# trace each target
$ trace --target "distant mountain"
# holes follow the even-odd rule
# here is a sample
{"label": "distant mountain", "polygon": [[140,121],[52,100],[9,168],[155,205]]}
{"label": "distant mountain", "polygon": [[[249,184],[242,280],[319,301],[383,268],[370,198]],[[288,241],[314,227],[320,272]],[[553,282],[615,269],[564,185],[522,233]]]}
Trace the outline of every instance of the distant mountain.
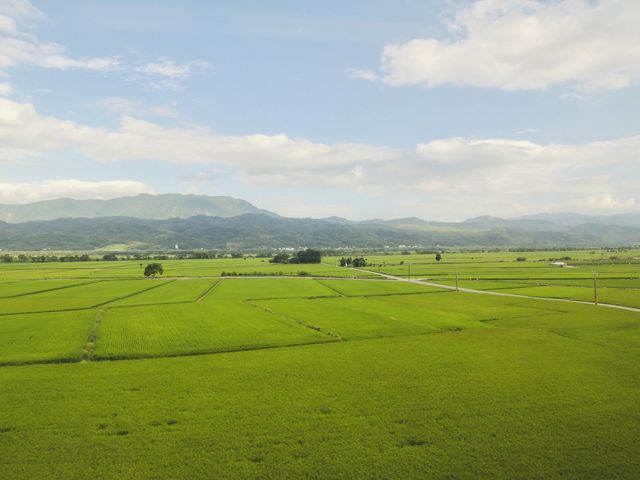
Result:
{"label": "distant mountain", "polygon": [[572,213],[544,213],[542,214],[537,214],[520,217],[522,219],[542,220],[552,222],[559,225],[570,226],[576,226],[584,224],[590,224],[611,225],[629,227],[640,227],[640,213],[619,214],[609,215],[587,215]]}
{"label": "distant mountain", "polygon": [[322,218],[319,220],[325,221],[329,223],[343,225],[353,224],[354,222],[345,218],[336,216],[332,216],[330,217]]}
{"label": "distant mountain", "polygon": [[507,219],[491,216],[482,216],[459,222],[433,222],[414,217],[353,221],[336,216],[323,219],[302,219],[286,218],[254,206],[246,201],[229,197],[172,194],[152,195],[143,194],[133,197],[125,197],[108,200],[83,200],[61,199],[21,205],[0,205],[0,249],[21,250],[58,249],[64,250],[118,248],[155,249],[172,249],[176,243],[185,249],[208,248],[232,248],[251,249],[306,246],[325,247],[378,247],[406,245],[428,248],[445,247],[494,248],[521,247],[525,248],[618,246],[640,244],[640,214],[593,216],[565,213],[532,215]]}
{"label": "distant mountain", "polygon": [[506,219],[490,216],[481,216],[465,220],[459,224],[464,228],[480,229],[484,230],[494,228],[504,228],[519,229],[531,231],[566,231],[565,226],[544,219],[523,217],[519,218]]}
{"label": "distant mountain", "polygon": [[244,200],[221,196],[184,195],[180,194],[163,194],[157,195],[141,194],[133,197],[124,197],[107,200],[94,199],[90,200],[78,200],[65,198],[18,205],[0,204],[0,220],[12,223],[32,221],[51,220],[63,218],[93,218],[118,216],[149,219],[186,218],[198,215],[221,217],[226,218],[250,213],[263,214],[276,217],[276,214],[256,207]]}
{"label": "distant mountain", "polygon": [[431,249],[436,247],[501,248],[513,247],[530,248],[615,246],[640,244],[640,228],[591,224],[542,230],[496,226],[487,228],[462,224],[444,227],[431,225],[351,223],[344,224],[314,219],[295,219],[262,214],[246,214],[228,218],[201,216],[155,220],[124,217],[83,218],[17,223],[0,223],[0,250],[84,250],[114,248],[120,250],[128,248],[170,250],[177,244],[183,249],[233,249],[256,250],[264,248],[295,247],[323,247],[327,248],[346,247],[378,248],[388,246],[408,245]]}
{"label": "distant mountain", "polygon": [[388,220],[376,219],[366,220],[360,223],[374,224],[395,225],[425,225],[429,223],[424,220],[420,219],[416,217],[407,217],[401,218]]}

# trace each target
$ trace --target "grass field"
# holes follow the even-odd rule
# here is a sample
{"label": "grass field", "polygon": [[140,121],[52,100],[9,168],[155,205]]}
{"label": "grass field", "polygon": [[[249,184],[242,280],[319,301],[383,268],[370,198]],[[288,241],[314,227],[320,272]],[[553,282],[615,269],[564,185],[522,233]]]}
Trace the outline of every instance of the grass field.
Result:
{"label": "grass field", "polygon": [[94,321],[96,313],[90,310],[72,312],[60,312],[44,314],[31,314],[15,316],[0,316],[0,364],[8,364],[16,362],[79,361],[90,329]]}
{"label": "grass field", "polygon": [[[273,266],[256,259],[165,261],[165,279],[142,280],[139,265],[132,262],[93,262],[89,264],[0,265],[0,479],[157,479],[263,478],[320,479],[396,478],[401,479],[638,479],[640,471],[640,312],[549,300],[557,298],[589,301],[593,293],[590,272],[599,271],[601,302],[639,307],[637,250],[617,254],[621,263],[605,262],[612,252],[502,252],[446,254],[441,263],[426,255],[372,256],[373,269],[398,275],[411,261],[413,277],[453,286],[457,269],[461,287],[482,290],[490,294],[457,292],[406,281],[366,278],[375,274],[334,266],[335,258],[313,268],[319,278],[219,278],[220,273],[246,266],[246,271],[272,273]],[[549,258],[572,257],[576,268],[549,267]],[[534,298],[492,296],[491,291],[526,295]]]}
{"label": "grass field", "polygon": [[110,307],[121,306],[128,306],[151,305],[169,303],[190,303],[198,300],[209,293],[216,286],[219,281],[218,279],[210,280],[186,280],[172,281],[164,283],[162,287],[147,290],[142,293],[114,301],[110,305]]}
{"label": "grass field", "polygon": [[0,303],[0,315],[7,314],[72,310],[95,308],[117,300],[126,298],[141,292],[163,286],[167,281],[155,280],[135,280],[109,281],[70,285],[66,288],[61,288],[53,290],[39,291],[32,294],[3,299]]}
{"label": "grass field", "polygon": [[294,322],[275,317],[246,303],[209,302],[205,304],[191,305],[168,305],[149,308],[123,309],[110,309],[101,323],[95,354],[96,359],[134,358],[185,354],[196,354],[260,348],[282,345],[313,343],[333,340],[331,338],[316,331],[305,328]]}

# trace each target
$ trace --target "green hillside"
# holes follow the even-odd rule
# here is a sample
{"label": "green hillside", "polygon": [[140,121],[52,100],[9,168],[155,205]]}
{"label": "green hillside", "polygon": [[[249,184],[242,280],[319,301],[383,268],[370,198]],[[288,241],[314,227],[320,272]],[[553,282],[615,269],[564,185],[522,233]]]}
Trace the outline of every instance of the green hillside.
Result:
{"label": "green hillside", "polygon": [[0,220],[13,223],[81,217],[90,218],[117,216],[151,219],[186,218],[197,215],[217,216],[226,218],[251,213],[261,213],[271,215],[275,214],[259,209],[245,200],[221,196],[186,195],[180,194],[163,194],[157,195],[141,194],[134,197],[124,197],[107,200],[94,199],[86,200],[80,200],[65,198],[18,205],[0,205]]}

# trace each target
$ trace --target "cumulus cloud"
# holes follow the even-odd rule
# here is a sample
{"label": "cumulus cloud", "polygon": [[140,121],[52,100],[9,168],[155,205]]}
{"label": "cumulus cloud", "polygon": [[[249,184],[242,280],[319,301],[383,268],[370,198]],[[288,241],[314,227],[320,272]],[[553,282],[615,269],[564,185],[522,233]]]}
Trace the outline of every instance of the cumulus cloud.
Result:
{"label": "cumulus cloud", "polygon": [[60,198],[91,199],[106,199],[134,195],[142,193],[154,193],[152,188],[144,183],[136,181],[100,181],[96,182],[72,179],[46,181],[38,183],[0,183],[0,203],[18,204]]}
{"label": "cumulus cloud", "polygon": [[624,203],[634,196],[640,161],[640,135],[625,138],[581,144],[540,144],[528,140],[449,138],[420,143],[410,150],[365,144],[324,144],[301,138],[292,138],[284,134],[221,135],[196,125],[181,128],[169,127],[125,115],[116,129],[93,127],[39,114],[31,104],[0,97],[0,162],[11,162],[56,151],[68,151],[83,155],[88,161],[111,162],[135,160],[217,168],[250,184],[267,188],[299,187],[316,188],[328,187],[361,191],[375,194],[411,191],[440,203],[460,203],[459,209],[486,207],[489,212],[508,205],[535,211],[544,206],[565,209],[576,201],[586,209],[595,209],[596,205],[585,200],[588,196],[622,198],[621,208],[636,208],[635,204]]}
{"label": "cumulus cloud", "polygon": [[118,59],[114,57],[75,58],[67,55],[63,46],[55,43],[45,42],[40,42],[34,34],[29,30],[30,26],[46,18],[43,13],[26,0],[8,0],[0,3],[0,75],[7,76],[7,69],[21,65],[31,65],[39,67],[65,70],[69,69],[112,70],[118,67],[119,63]]}
{"label": "cumulus cloud", "polygon": [[431,87],[447,84],[497,88],[508,90],[534,90],[560,84],[588,92],[603,89],[613,89],[626,87],[637,82],[640,78],[640,30],[637,26],[640,15],[640,3],[636,0],[479,0],[460,4],[449,23],[450,39],[420,38],[401,43],[388,45],[383,49],[380,74],[365,71],[359,77],[373,80],[379,76],[386,83],[393,86],[420,85]]}

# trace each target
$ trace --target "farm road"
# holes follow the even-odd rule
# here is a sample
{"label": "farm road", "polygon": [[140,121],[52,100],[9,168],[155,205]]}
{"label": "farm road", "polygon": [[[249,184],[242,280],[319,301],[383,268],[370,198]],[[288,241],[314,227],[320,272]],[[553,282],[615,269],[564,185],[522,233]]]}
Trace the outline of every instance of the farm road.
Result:
{"label": "farm road", "polygon": [[[594,302],[557,298],[533,296],[493,291],[464,288],[460,287],[457,290],[455,286],[447,285],[416,279],[406,279],[402,277],[361,269],[353,268],[356,270],[367,273],[376,274],[391,280],[407,282],[451,290],[469,293],[483,294],[497,296],[542,300],[590,305],[595,305]],[[612,308],[640,313],[640,308],[629,307],[621,305],[604,303],[598,302],[597,306]]]}

